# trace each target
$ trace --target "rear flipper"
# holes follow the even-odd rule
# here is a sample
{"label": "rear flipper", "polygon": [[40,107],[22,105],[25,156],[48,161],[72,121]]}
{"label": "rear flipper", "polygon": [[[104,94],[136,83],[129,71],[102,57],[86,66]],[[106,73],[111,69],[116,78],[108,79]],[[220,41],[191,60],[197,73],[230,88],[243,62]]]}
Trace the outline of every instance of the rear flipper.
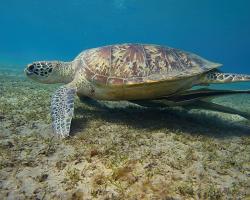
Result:
{"label": "rear flipper", "polygon": [[250,114],[228,107],[224,106],[214,103],[206,101],[199,100],[192,104],[183,106],[184,108],[191,109],[201,109],[215,111],[221,112],[225,113],[238,115],[247,119],[250,120]]}
{"label": "rear flipper", "polygon": [[223,83],[240,82],[249,82],[250,80],[250,75],[239,74],[227,73],[223,73],[216,69],[214,70],[212,70],[206,73],[205,76],[204,75],[200,81],[202,85],[203,84],[218,83]]}
{"label": "rear flipper", "polygon": [[191,90],[180,93],[175,95],[164,97],[158,98],[160,99],[150,100],[143,100],[131,101],[131,102],[139,105],[145,107],[156,107],[161,108],[175,106],[181,106],[187,109],[202,109],[222,112],[232,114],[236,114],[250,120],[250,114],[243,112],[239,111],[235,109],[217,104],[208,101],[210,100],[217,97],[235,94],[250,94],[249,90],[236,91],[238,90],[220,90],[204,89],[200,89],[198,90]]}
{"label": "rear flipper", "polygon": [[159,98],[159,100],[166,100],[172,102],[176,105],[182,105],[189,104],[193,102],[195,102],[199,100],[211,100],[217,97],[224,96],[232,95],[237,94],[250,94],[250,90],[218,90],[214,89],[200,88],[202,89],[193,90],[189,90],[173,95]]}
{"label": "rear flipper", "polygon": [[73,116],[74,108],[74,98],[76,93],[76,89],[71,87],[70,87],[65,86],[61,87],[56,91],[52,97],[51,106],[52,127],[55,134],[63,138],[69,136],[71,121]]}

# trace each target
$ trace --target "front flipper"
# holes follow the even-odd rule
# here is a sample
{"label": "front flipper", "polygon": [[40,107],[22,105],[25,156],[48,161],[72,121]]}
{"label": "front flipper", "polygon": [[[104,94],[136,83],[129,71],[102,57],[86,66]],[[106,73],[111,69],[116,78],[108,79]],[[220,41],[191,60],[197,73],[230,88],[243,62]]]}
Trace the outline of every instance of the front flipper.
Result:
{"label": "front flipper", "polygon": [[74,87],[65,86],[61,87],[53,94],[51,104],[51,108],[52,126],[54,133],[59,136],[64,138],[65,137],[69,136],[71,121],[73,116],[74,110],[74,98],[76,94],[76,88]]}

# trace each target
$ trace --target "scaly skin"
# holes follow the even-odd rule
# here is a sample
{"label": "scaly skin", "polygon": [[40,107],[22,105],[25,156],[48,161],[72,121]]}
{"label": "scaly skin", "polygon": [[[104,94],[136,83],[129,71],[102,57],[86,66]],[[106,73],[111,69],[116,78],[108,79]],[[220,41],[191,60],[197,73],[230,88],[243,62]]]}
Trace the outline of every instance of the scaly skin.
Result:
{"label": "scaly skin", "polygon": [[239,74],[225,73],[221,73],[216,70],[213,70],[207,73],[201,78],[201,82],[204,83],[209,83],[207,84],[214,83],[222,83],[239,82],[250,81],[250,75]]}

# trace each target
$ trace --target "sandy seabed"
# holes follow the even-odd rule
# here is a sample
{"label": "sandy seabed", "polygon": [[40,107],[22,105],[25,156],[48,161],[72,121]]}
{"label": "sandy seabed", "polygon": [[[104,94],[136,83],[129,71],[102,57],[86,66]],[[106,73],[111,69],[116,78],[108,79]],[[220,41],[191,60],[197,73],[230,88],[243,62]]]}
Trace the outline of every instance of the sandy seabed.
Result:
{"label": "sandy seabed", "polygon": [[[196,110],[187,111],[180,108],[158,109],[145,109],[133,106],[125,102],[118,102],[114,103],[104,102],[102,107],[92,106],[75,98],[75,115],[72,122],[71,137],[63,140],[53,136],[50,115],[50,97],[59,85],[44,85],[32,82],[26,79],[21,72],[2,69],[0,73],[0,193],[1,199],[100,199],[126,199],[130,200],[149,199],[179,200],[184,199],[250,199],[250,122],[241,117],[217,112]],[[250,95],[237,95],[228,97],[218,98],[215,102],[242,110],[250,112]]]}

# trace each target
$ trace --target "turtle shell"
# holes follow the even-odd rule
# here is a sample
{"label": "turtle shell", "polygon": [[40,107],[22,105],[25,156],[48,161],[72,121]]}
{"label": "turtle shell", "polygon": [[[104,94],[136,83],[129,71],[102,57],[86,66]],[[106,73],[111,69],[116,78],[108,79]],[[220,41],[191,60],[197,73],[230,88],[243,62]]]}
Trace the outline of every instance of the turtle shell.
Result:
{"label": "turtle shell", "polygon": [[162,46],[142,44],[123,44],[119,45],[106,46],[87,50],[80,54],[77,58],[83,62],[87,79],[97,84],[114,85],[120,85],[124,84],[127,85],[140,84],[172,80],[198,75],[217,67],[221,66],[220,64],[211,62],[192,53],[186,52],[178,49]]}

